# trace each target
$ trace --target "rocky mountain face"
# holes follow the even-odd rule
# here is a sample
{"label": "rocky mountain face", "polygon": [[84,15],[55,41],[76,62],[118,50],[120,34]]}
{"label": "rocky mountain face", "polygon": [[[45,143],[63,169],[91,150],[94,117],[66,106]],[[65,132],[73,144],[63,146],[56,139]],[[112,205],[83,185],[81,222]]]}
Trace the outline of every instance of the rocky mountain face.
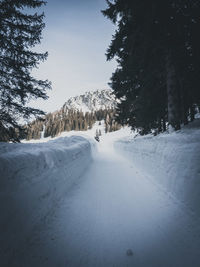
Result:
{"label": "rocky mountain face", "polygon": [[64,109],[72,109],[78,111],[78,110],[84,112],[92,112],[97,111],[101,109],[103,110],[108,109],[115,109],[116,107],[116,103],[117,103],[114,95],[113,95],[111,90],[107,89],[103,90],[99,90],[86,92],[85,94],[78,96],[69,98],[67,101],[63,106]]}
{"label": "rocky mountain face", "polygon": [[64,131],[86,131],[92,128],[95,122],[103,120],[105,121],[105,132],[109,132],[117,130],[121,127],[115,120],[115,110],[117,102],[111,90],[96,90],[98,91],[87,92],[84,94],[79,96],[73,97],[67,100],[61,109],[52,113],[48,113],[45,117],[41,119],[37,119],[27,126],[25,138],[29,140],[32,139],[39,139],[42,137],[46,137],[50,136],[53,137],[58,135]]}

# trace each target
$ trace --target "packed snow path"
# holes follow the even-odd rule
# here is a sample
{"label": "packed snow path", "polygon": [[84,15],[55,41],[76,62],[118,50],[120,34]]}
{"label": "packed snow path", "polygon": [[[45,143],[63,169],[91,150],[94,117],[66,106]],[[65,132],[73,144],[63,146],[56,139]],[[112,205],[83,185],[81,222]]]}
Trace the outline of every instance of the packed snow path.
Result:
{"label": "packed snow path", "polygon": [[170,197],[138,172],[134,165],[118,155],[114,151],[106,149],[112,145],[108,143],[100,144],[98,153],[87,172],[73,186],[70,191],[55,212],[48,217],[45,222],[36,229],[21,254],[14,256],[10,266],[49,267],[79,266],[96,267],[118,266],[123,267],[127,266],[146,267],[179,267],[190,266],[195,267],[200,266],[199,248],[200,249],[198,221],[191,214],[187,214],[183,207],[174,199]]}

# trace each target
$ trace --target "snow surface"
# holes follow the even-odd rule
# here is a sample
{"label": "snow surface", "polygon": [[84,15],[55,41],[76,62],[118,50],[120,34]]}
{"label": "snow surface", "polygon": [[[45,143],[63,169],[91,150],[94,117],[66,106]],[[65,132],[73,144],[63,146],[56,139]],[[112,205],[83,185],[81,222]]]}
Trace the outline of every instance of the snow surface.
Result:
{"label": "snow surface", "polygon": [[200,216],[200,140],[200,119],[197,120],[185,127],[181,131],[168,134],[167,133],[161,134],[155,137],[151,135],[143,137],[140,136],[136,137],[127,137],[115,143],[115,147],[118,151],[132,160],[137,168],[143,171],[146,177],[150,178],[154,182],[161,185],[162,188],[173,196],[177,198]]}
{"label": "snow surface", "polygon": [[[192,127],[178,133],[162,135],[155,137],[140,137],[134,138],[127,127],[116,132],[102,135],[99,143],[92,142],[96,129],[84,133],[84,137],[73,136],[61,138],[45,143],[48,139],[41,139],[39,144],[31,143],[17,145],[13,144],[0,144],[1,158],[9,158],[6,153],[21,154],[29,148],[43,151],[46,146],[52,151],[50,158],[54,155],[53,151],[58,147],[62,151],[64,142],[72,144],[69,155],[73,155],[73,145],[78,148],[79,154],[72,160],[74,168],[70,168],[74,184],[65,191],[65,186],[69,179],[63,163],[69,166],[67,153],[62,155],[60,163],[46,172],[50,175],[41,175],[43,168],[39,168],[40,172],[35,172],[31,165],[28,172],[36,174],[26,179],[21,176],[25,182],[16,189],[15,179],[9,179],[8,186],[1,189],[1,204],[4,209],[2,218],[8,218],[0,225],[1,233],[1,252],[0,257],[2,266],[23,267],[87,266],[96,267],[124,266],[149,267],[200,267],[199,251],[200,245],[200,220],[196,213],[191,211],[189,206],[176,197],[176,191],[173,191],[173,196],[168,193],[173,186],[166,182],[161,188],[158,175],[166,175],[166,179],[170,178],[164,168],[164,160],[171,175],[183,174],[183,171],[178,170],[181,166],[178,154],[191,154],[192,159],[196,160],[200,156],[198,148],[199,128]],[[60,201],[51,202],[46,209],[43,198],[38,198],[40,190],[47,188],[53,188],[43,197],[50,200],[56,186]],[[198,168],[188,155],[186,169],[194,175],[198,186],[199,177],[196,172]],[[43,161],[43,152],[30,160]],[[9,172],[13,173],[12,169],[17,167],[10,163],[6,168],[10,168]],[[26,223],[31,228],[25,232]],[[105,127],[96,123],[95,128]],[[32,218],[34,214],[38,216],[37,220]],[[183,182],[181,186],[187,186],[187,182]],[[78,180],[81,167],[83,171]],[[12,214],[14,204],[16,213]],[[63,133],[63,135],[69,135],[75,133]],[[173,160],[169,161],[170,152]],[[25,156],[22,165],[27,161]],[[56,159],[60,151],[56,151]],[[179,177],[185,181],[184,175]],[[191,142],[188,146],[184,141]],[[22,175],[25,171],[19,170]],[[74,176],[77,170],[79,174]],[[91,162],[91,151],[93,160]],[[16,160],[12,163],[18,164]],[[21,192],[21,202],[19,193]],[[158,170],[150,170],[154,168]]]}
{"label": "snow surface", "polygon": [[22,144],[0,143],[0,172],[1,176],[0,183],[0,258],[0,266],[32,266],[23,264],[23,262],[19,263],[12,262],[19,250],[22,251],[26,245],[28,239],[33,237],[35,229],[46,222],[48,218],[54,211],[59,203],[65,196],[71,187],[84,172],[88,165],[92,163],[91,150],[91,144],[89,140],[82,137],[74,136],[70,137],[59,138],[55,141],[49,141],[48,143],[30,144]]}

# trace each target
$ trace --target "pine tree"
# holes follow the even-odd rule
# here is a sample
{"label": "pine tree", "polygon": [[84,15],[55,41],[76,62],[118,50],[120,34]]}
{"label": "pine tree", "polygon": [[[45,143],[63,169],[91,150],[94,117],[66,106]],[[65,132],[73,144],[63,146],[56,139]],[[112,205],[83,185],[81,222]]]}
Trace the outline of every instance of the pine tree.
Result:
{"label": "pine tree", "polygon": [[200,29],[200,2],[193,0],[189,1],[183,0],[160,1],[156,0],[147,1],[143,0],[117,0],[113,1],[107,1],[109,7],[102,13],[117,25],[117,29],[109,47],[107,51],[107,60],[117,57],[118,67],[111,79],[111,85],[117,98],[121,98],[121,103],[118,104],[116,120],[123,124],[127,123],[134,128],[139,128],[142,133],[147,133],[155,128],[158,132],[166,129],[166,120],[175,130],[180,129],[180,123],[187,123],[187,114],[189,113],[192,121],[194,117],[194,106],[200,102],[199,90],[197,89],[199,82],[200,54],[198,49],[200,42],[197,37]]}
{"label": "pine tree", "polygon": [[[35,139],[39,139],[44,126],[45,125],[44,137],[52,136],[53,137],[59,134],[64,131],[68,131],[77,130],[85,131],[92,128],[95,122],[95,118],[101,120],[105,120],[106,128],[106,132],[116,131],[122,126],[115,121],[115,110],[111,109],[105,110],[98,110],[93,113],[88,112],[84,114],[83,113],[68,109],[66,110],[60,109],[62,110],[54,112],[48,114],[41,119],[37,119],[28,125],[25,125],[26,131],[26,135],[22,136],[23,140],[25,138],[29,140],[33,138]],[[100,137],[101,133],[101,130],[97,130],[97,133]]]}
{"label": "pine tree", "polygon": [[[47,53],[39,53],[31,51],[30,49],[40,42],[42,30],[45,26],[43,22],[44,14],[27,14],[24,10],[32,9],[41,7],[46,2],[37,0],[1,0],[0,3],[0,126],[1,140],[6,141],[10,140],[14,141],[18,140],[16,134],[12,136],[13,129],[21,130],[18,120],[22,118],[27,119],[31,116],[36,116],[44,114],[41,110],[35,109],[27,106],[28,101],[32,98],[38,98],[47,99],[46,90],[50,87],[50,83],[47,81],[38,80],[31,76],[31,72],[34,67],[37,67],[40,61],[44,61],[47,57]],[[6,136],[2,132],[7,133]]]}

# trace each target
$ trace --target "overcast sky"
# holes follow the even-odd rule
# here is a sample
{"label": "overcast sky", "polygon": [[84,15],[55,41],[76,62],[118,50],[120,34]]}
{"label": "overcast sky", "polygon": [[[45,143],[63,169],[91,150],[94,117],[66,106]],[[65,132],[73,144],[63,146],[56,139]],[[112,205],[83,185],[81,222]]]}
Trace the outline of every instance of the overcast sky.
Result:
{"label": "overcast sky", "polygon": [[110,42],[115,29],[112,23],[102,15],[101,10],[106,8],[106,0],[47,0],[47,4],[44,8],[46,26],[43,32],[43,38],[40,46],[36,47],[40,52],[45,51],[49,51],[49,57],[45,63],[41,63],[39,69],[34,71],[34,75],[38,78],[51,80],[52,84],[52,91],[49,92],[49,99],[45,101],[37,100],[31,103],[31,105],[49,112],[60,108],[69,97],[78,95],[85,92],[85,91],[108,88],[108,82],[116,66],[116,62],[107,62],[105,54],[107,48]]}

